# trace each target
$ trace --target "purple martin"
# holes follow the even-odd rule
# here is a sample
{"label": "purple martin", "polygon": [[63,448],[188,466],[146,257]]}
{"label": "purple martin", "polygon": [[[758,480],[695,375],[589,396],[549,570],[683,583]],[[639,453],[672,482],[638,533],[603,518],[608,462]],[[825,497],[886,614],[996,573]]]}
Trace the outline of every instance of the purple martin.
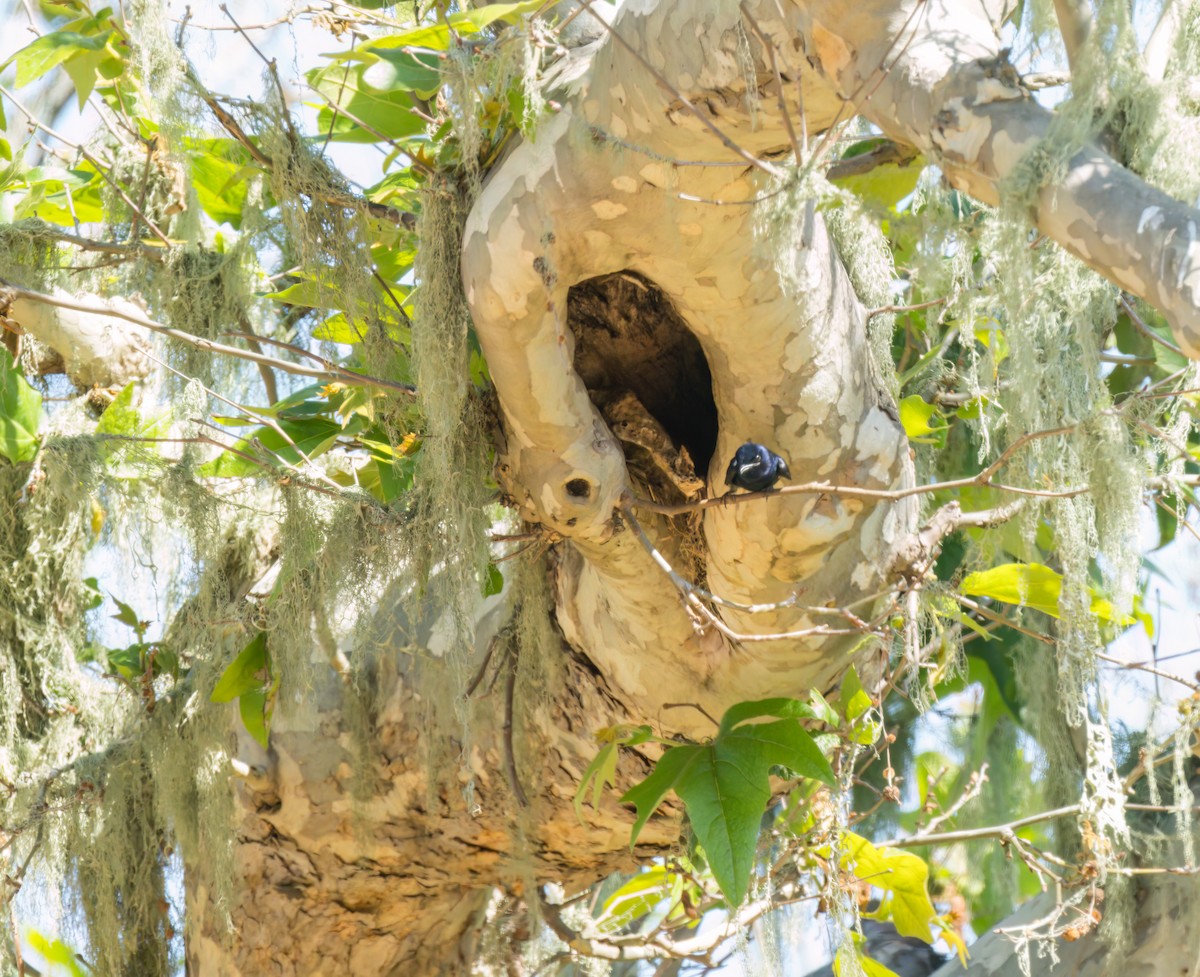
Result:
{"label": "purple martin", "polygon": [[725,480],[727,486],[746,489],[751,492],[763,491],[772,487],[780,477],[791,479],[792,475],[785,460],[764,446],[753,442],[747,442],[738,448],[727,469]]}

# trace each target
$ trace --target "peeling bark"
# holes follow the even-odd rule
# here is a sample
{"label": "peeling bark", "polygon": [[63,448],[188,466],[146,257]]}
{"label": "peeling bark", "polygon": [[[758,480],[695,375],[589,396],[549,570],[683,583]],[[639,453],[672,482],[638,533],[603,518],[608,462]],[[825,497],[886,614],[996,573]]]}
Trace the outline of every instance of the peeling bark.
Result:
{"label": "peeling bark", "polygon": [[[209,864],[188,864],[187,944],[190,973],[231,977],[272,974],[294,977],[465,975],[478,960],[480,931],[499,905],[510,907],[541,878],[573,878],[579,887],[636,864],[628,846],[630,816],[607,791],[599,809],[585,808],[585,822],[578,820],[571,799],[597,747],[592,732],[602,724],[629,720],[584,663],[565,655],[548,709],[517,699],[515,764],[530,806],[522,810],[507,779],[502,730],[504,706],[489,698],[472,710],[470,742],[429,743],[429,707],[418,689],[450,679],[444,665],[394,650],[435,645],[436,603],[430,600],[431,618],[413,624],[399,617],[377,636],[388,652],[370,681],[380,708],[369,717],[372,756],[362,757],[348,731],[357,724],[346,716],[347,693],[332,674],[300,706],[275,717],[268,752],[240,730],[236,869],[239,888],[232,906],[221,905]],[[672,809],[652,819],[638,843],[640,857],[666,850],[678,839],[678,812]],[[481,609],[476,642],[481,653],[495,637],[508,609],[495,599]],[[626,787],[649,772],[648,765],[625,754],[617,774]]]}
{"label": "peeling bark", "polygon": [[[829,686],[846,667],[845,638],[761,642],[739,646],[691,620],[669,582],[613,512],[632,485],[620,447],[575,370],[567,296],[571,286],[598,276],[632,271],[661,289],[705,354],[717,416],[716,447],[707,472],[710,493],[716,491],[729,458],[744,439],[765,442],[787,458],[795,477],[886,489],[912,484],[906,444],[893,408],[874,379],[866,343],[865,316],[817,213],[801,206],[794,241],[776,242],[751,202],[777,188],[771,175],[742,164],[704,122],[749,151],[765,155],[789,144],[782,120],[746,106],[776,85],[763,63],[747,73],[748,40],[736,7],[697,4],[682,21],[669,5],[622,11],[614,28],[639,54],[610,41],[599,44],[586,76],[568,84],[563,109],[493,174],[467,224],[462,261],[467,296],[499,395],[508,439],[500,474],[528,520],[546,525],[569,540],[557,579],[558,619],[571,645],[585,651],[635,714],[659,717],[667,701],[694,701],[716,715],[736,701]],[[707,512],[703,525],[709,590],[739,603],[845,604],[886,589],[883,572],[899,539],[913,528],[915,506],[796,496]],[[805,115],[814,131],[830,125],[842,106],[808,69],[773,3],[755,10],[756,23],[786,50],[784,77],[803,79]],[[766,614],[725,611],[728,625],[738,633],[766,634],[805,629],[829,621],[794,607]],[[650,535],[672,563],[683,558],[665,520],[646,519]],[[665,70],[679,90],[673,99],[659,84]],[[700,721],[683,715],[668,720],[699,731]]]}
{"label": "peeling bark", "polygon": [[[842,95],[894,139],[914,145],[941,165],[953,185],[988,204],[1000,203],[1009,191],[1006,183],[1043,144],[1053,127],[1053,114],[1033,102],[1003,55],[986,9],[954,0],[883,0],[855,5],[851,13],[838,0],[812,0],[795,6],[801,13],[801,31],[817,68]],[[1085,145],[1045,163],[1029,217],[1039,230],[1121,288],[1148,301],[1166,316],[1182,349],[1193,358],[1200,357],[1200,212],[1148,185],[1094,145]]]}

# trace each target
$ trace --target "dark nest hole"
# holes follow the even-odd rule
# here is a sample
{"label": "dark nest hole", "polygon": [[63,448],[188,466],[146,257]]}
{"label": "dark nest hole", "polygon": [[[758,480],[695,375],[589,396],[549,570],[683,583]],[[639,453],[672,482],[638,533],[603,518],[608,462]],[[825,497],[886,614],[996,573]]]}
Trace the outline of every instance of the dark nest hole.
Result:
{"label": "dark nest hole", "polygon": [[[665,294],[653,282],[633,272],[625,271],[580,283],[569,290],[568,318],[575,342],[574,365],[597,405],[630,455],[631,446],[652,451],[644,442],[647,426],[629,422],[630,393],[669,438],[673,449],[689,460],[696,476],[703,480],[716,446],[718,422],[709,366],[700,344]],[[639,433],[623,437],[622,430],[640,429]]]}

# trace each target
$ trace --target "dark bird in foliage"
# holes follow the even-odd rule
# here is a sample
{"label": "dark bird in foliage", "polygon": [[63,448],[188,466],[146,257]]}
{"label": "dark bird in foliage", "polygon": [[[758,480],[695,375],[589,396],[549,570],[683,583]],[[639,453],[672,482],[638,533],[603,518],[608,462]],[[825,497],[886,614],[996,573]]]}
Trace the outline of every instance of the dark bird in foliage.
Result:
{"label": "dark bird in foliage", "polygon": [[781,477],[790,479],[792,476],[787,464],[782,458],[764,446],[753,442],[747,442],[738,448],[727,469],[725,480],[727,486],[746,489],[751,492],[763,491],[772,487]]}
{"label": "dark bird in foliage", "polygon": [[[935,949],[917,938],[901,936],[890,922],[863,920],[861,925],[865,942],[862,947],[867,956],[886,967],[899,977],[929,977],[947,961]],[[833,977],[834,972],[831,964],[809,973],[806,977]]]}

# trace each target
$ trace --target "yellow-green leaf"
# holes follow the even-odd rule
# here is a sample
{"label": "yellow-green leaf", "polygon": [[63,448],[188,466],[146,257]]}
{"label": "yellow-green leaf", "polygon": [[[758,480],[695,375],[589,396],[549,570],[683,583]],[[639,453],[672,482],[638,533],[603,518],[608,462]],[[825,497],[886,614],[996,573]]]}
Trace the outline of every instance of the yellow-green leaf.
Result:
{"label": "yellow-green leaf", "polygon": [[937,915],[927,892],[928,868],[919,856],[900,850],[888,848],[877,848],[863,837],[847,831],[843,836],[843,867],[854,874],[856,878],[866,881],[885,892],[884,910],[889,908],[893,923],[900,934],[921,939],[928,943],[933,943],[930,927]]}
{"label": "yellow-green leaf", "polygon": [[[902,399],[899,405],[900,420],[909,439],[921,443],[933,443],[936,439],[929,436],[939,434],[945,431],[947,425],[942,420],[941,414],[937,406],[926,402],[920,395],[913,395]],[[940,423],[932,423],[936,417]]]}

